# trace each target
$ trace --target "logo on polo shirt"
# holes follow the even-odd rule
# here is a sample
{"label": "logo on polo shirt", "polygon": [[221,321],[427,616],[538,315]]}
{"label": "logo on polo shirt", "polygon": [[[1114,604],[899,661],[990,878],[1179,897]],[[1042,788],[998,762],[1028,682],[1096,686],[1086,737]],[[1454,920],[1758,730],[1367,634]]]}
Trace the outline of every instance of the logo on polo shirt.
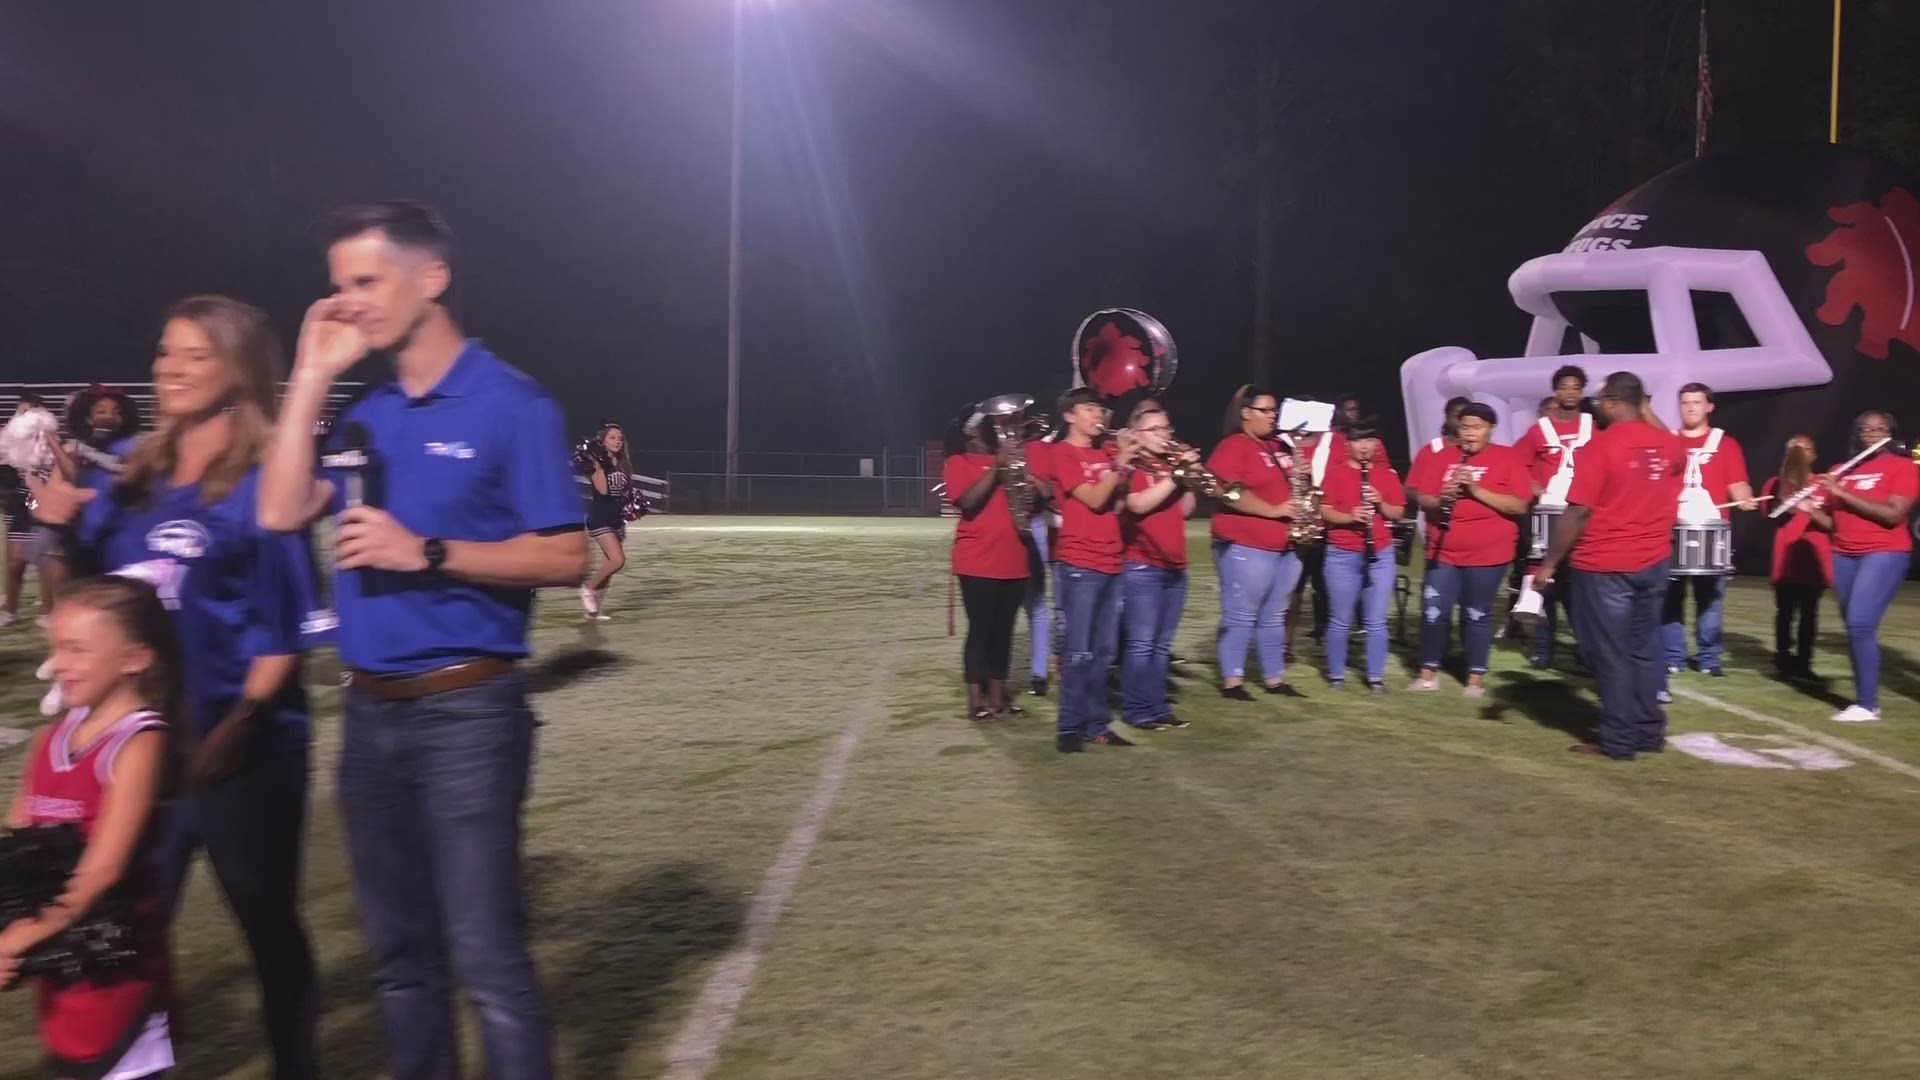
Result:
{"label": "logo on polo shirt", "polygon": [[208,530],[196,520],[172,520],[157,525],[146,535],[146,544],[149,550],[171,556],[177,559],[199,559],[212,547],[212,539]]}
{"label": "logo on polo shirt", "polygon": [[464,460],[471,459],[476,456],[476,450],[465,441],[443,442],[434,441],[425,443],[426,453],[431,456],[441,456]]}
{"label": "logo on polo shirt", "polygon": [[1878,474],[1856,474],[1846,476],[1842,478],[1843,483],[1849,487],[1861,491],[1866,491],[1877,487],[1882,477]]}

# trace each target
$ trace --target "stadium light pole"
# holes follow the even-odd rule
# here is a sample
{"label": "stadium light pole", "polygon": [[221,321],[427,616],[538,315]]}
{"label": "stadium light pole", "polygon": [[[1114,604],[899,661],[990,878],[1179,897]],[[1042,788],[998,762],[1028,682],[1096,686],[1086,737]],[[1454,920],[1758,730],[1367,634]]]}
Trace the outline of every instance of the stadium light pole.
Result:
{"label": "stadium light pole", "polygon": [[727,375],[727,412],[725,504],[730,511],[735,504],[739,459],[739,397],[740,375],[742,107],[743,71],[743,35],[746,0],[732,0],[733,14],[730,193],[730,226],[728,276]]}

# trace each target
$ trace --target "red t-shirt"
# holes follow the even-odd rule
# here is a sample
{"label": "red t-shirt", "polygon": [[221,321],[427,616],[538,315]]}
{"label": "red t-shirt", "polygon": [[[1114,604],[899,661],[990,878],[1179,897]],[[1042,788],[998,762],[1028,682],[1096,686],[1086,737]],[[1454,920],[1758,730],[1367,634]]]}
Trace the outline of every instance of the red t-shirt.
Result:
{"label": "red t-shirt", "polygon": [[1433,492],[1438,485],[1430,479],[1434,460],[1449,445],[1444,438],[1436,438],[1421,445],[1414,455],[1405,480],[1405,487],[1429,493]]}
{"label": "red t-shirt", "polygon": [[[1773,541],[1770,581],[1774,584],[1831,585],[1831,541],[1828,533],[1811,527],[1811,518],[1805,513],[1790,511],[1774,521],[1776,526]],[[1778,491],[1778,476],[1767,479],[1761,494],[1770,496]],[[1801,504],[1816,507],[1824,504],[1825,492],[1816,492]]]}
{"label": "red t-shirt", "polygon": [[[963,513],[957,524],[951,559],[953,573],[962,576],[1009,580],[1028,578],[1029,560],[1027,547],[1014,524],[1005,491],[997,486],[990,490],[984,503],[971,515]],[[958,496],[996,466],[995,455],[971,453],[947,457],[944,469],[944,478],[950,502],[956,505]]]}
{"label": "red t-shirt", "polygon": [[[1249,493],[1276,506],[1291,498],[1291,457],[1282,444],[1274,440],[1258,440],[1244,433],[1237,433],[1224,439],[1216,446],[1207,462],[1208,468],[1223,480],[1244,484]],[[1211,517],[1211,535],[1215,540],[1270,551],[1287,551],[1291,546],[1289,521],[1264,518],[1234,512],[1222,506]]]}
{"label": "red t-shirt", "polygon": [[1569,504],[1588,507],[1592,513],[1569,561],[1575,569],[1589,572],[1628,573],[1644,569],[1670,556],[1685,461],[1678,437],[1637,419],[1615,422],[1598,433],[1578,454],[1579,463],[1568,497]]}
{"label": "red t-shirt", "polygon": [[[1185,526],[1184,492],[1177,487],[1161,506],[1145,515],[1136,515],[1129,511],[1121,516],[1124,562],[1145,564],[1165,569],[1185,569],[1188,564],[1187,542]],[[1131,492],[1145,491],[1156,483],[1155,478],[1138,470],[1131,478]]]}
{"label": "red t-shirt", "polygon": [[1117,498],[1101,509],[1095,509],[1071,493],[1080,487],[1101,482],[1114,469],[1112,453],[1105,447],[1079,447],[1067,442],[1055,443],[1049,454],[1047,479],[1063,518],[1053,552],[1056,561],[1103,573],[1118,574],[1121,569],[1122,545]]}
{"label": "red t-shirt", "polygon": [[[1345,460],[1329,464],[1323,483],[1323,506],[1350,513],[1360,505],[1360,470],[1356,464]],[[1368,480],[1380,502],[1390,505],[1405,505],[1406,495],[1399,478],[1389,464],[1376,460],[1371,464]],[[1364,538],[1359,524],[1328,524],[1327,528],[1328,542],[1334,546],[1357,552],[1364,551]],[[1390,524],[1384,516],[1376,512],[1372,525],[1376,553],[1392,550]]]}
{"label": "red t-shirt", "polygon": [[[1895,496],[1905,495],[1910,501],[1920,496],[1920,466],[1904,454],[1884,450],[1837,478],[1840,486],[1850,493],[1871,502],[1887,503]],[[1838,500],[1831,500],[1830,509],[1834,524],[1831,549],[1838,554],[1853,556],[1877,552],[1903,552],[1913,550],[1913,540],[1906,519],[1890,527],[1868,519]]]}
{"label": "red t-shirt", "polygon": [[1551,442],[1544,436],[1537,419],[1529,425],[1525,433],[1520,436],[1513,445],[1522,457],[1531,480],[1544,487],[1560,469],[1562,455],[1569,452],[1568,447],[1577,439],[1584,419],[1590,425],[1594,422],[1583,413],[1567,421],[1554,416],[1548,419],[1558,438]]}
{"label": "red t-shirt", "polygon": [[[1703,489],[1717,502],[1731,500],[1730,485],[1748,482],[1747,466],[1740,446],[1731,435],[1723,434],[1717,451],[1703,461],[1701,468]],[[1695,438],[1682,433],[1676,436],[1684,450],[1689,452],[1703,449],[1711,436],[1711,429]],[[1687,458],[1683,458],[1683,484],[1685,467]]]}
{"label": "red t-shirt", "polygon": [[[1426,550],[1444,564],[1466,567],[1498,566],[1514,561],[1519,527],[1516,520],[1464,494],[1454,505],[1449,529],[1443,541],[1429,512]],[[1474,482],[1494,493],[1511,495],[1524,499],[1531,498],[1532,486],[1523,460],[1513,448],[1491,444],[1469,457],[1456,445],[1450,444],[1432,456],[1423,483],[1422,492],[1439,495],[1449,471],[1457,466],[1472,472]]]}

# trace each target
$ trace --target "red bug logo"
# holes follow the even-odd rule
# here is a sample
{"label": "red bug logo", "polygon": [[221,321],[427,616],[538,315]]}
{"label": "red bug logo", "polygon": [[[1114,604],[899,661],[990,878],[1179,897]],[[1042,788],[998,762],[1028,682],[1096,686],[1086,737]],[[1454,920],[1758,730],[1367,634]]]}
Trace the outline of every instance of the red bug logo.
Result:
{"label": "red bug logo", "polygon": [[1861,314],[1857,351],[1873,359],[1887,359],[1892,341],[1900,341],[1920,351],[1920,312],[1916,312],[1916,258],[1920,256],[1920,200],[1903,188],[1892,188],[1879,203],[1858,202],[1830,208],[1828,216],[1839,225],[1827,237],[1805,249],[1807,258],[1817,266],[1839,266],[1827,285],[1825,300],[1815,313],[1822,323],[1842,327],[1858,308]]}

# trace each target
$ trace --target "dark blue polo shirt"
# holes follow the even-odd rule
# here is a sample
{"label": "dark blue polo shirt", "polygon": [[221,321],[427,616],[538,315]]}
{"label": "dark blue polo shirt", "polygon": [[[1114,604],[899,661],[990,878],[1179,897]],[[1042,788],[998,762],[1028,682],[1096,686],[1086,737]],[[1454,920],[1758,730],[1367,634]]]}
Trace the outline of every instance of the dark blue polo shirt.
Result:
{"label": "dark blue polo shirt", "polygon": [[[378,385],[346,410],[334,425],[328,446],[335,449],[349,424],[364,424],[374,462],[366,483],[366,498],[420,537],[497,543],[525,533],[585,524],[560,409],[531,378],[497,358],[478,341],[471,339],[439,384],[418,398],[409,398],[396,379]],[[524,658],[532,589],[483,587],[442,574],[352,570],[336,571],[334,595],[340,658],[349,667],[382,674],[418,672],[477,657]],[[344,474],[327,471],[336,490],[334,512],[343,509]]]}
{"label": "dark blue polo shirt", "polygon": [[[201,485],[157,486],[143,506],[120,501],[110,487],[115,478],[101,470],[92,484],[98,495],[84,507],[75,536],[103,571],[139,570],[133,574],[154,585],[171,613],[184,658],[184,679],[193,729],[202,735],[219,722],[239,699],[253,661],[262,656],[297,655],[313,644],[305,630],[318,616],[317,582],[305,533],[272,533],[258,527],[256,517],[259,471],[256,466],[220,501],[204,503]],[[306,694],[297,675],[268,706],[266,714],[289,746],[305,745],[308,735]]]}

